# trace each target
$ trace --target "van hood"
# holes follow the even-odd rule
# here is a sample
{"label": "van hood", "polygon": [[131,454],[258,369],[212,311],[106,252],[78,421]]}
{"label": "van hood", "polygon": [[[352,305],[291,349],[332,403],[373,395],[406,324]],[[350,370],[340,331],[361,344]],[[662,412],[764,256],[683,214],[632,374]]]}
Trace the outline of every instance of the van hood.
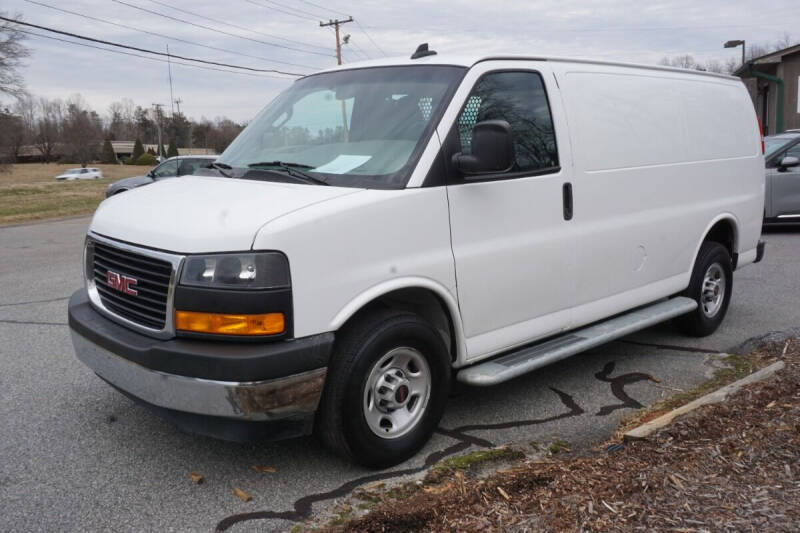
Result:
{"label": "van hood", "polygon": [[283,183],[212,177],[189,176],[161,181],[108,198],[100,204],[90,226],[90,231],[107,237],[157,249],[179,253],[204,253],[249,250],[258,230],[271,221],[291,212],[338,197],[359,192],[364,189]]}

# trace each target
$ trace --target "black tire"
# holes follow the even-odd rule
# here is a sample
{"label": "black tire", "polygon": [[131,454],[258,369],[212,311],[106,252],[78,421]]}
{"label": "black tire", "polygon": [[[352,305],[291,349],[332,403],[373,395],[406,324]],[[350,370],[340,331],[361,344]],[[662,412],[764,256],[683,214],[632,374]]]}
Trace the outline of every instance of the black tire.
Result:
{"label": "black tire", "polygon": [[[322,400],[316,416],[316,432],[329,448],[351,461],[373,468],[383,468],[395,465],[413,456],[429,439],[442,416],[448,396],[451,376],[450,356],[443,340],[437,330],[418,315],[408,312],[378,309],[365,315],[340,333],[329,365]],[[373,369],[382,372],[376,365],[394,349],[409,348],[423,356],[430,372],[430,383],[427,404],[422,403],[420,416],[405,434],[386,439],[376,434],[367,422],[365,389]]]}
{"label": "black tire", "polygon": [[[714,333],[722,322],[726,314],[732,294],[733,277],[731,257],[727,249],[721,244],[711,241],[707,241],[702,244],[691,275],[689,287],[680,295],[695,299],[698,303],[698,307],[690,313],[676,318],[675,323],[679,330],[688,335],[696,337],[703,337]],[[719,305],[710,305],[714,298],[708,299],[713,294],[713,288],[704,296],[704,284],[707,273],[711,272],[714,265],[719,267],[717,271],[721,277],[711,276],[718,280],[717,290],[724,290]],[[724,275],[724,280],[720,279]]]}

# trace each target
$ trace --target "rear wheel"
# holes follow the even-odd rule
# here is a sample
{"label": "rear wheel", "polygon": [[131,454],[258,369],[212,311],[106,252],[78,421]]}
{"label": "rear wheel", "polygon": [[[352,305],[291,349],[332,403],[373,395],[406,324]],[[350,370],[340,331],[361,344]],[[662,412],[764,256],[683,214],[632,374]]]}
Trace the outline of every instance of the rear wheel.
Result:
{"label": "rear wheel", "polygon": [[402,462],[417,452],[431,436],[443,413],[450,385],[450,358],[444,342],[437,331],[425,320],[413,313],[386,310],[375,312],[342,331],[329,367],[323,397],[317,416],[317,433],[331,449],[351,460],[370,467],[387,467]]}
{"label": "rear wheel", "polygon": [[710,335],[717,329],[725,317],[732,293],[733,276],[730,255],[727,249],[721,244],[711,241],[705,241],[701,247],[690,280],[689,286],[682,295],[693,299],[698,302],[698,307],[693,311],[676,319],[676,324],[681,331],[689,335],[699,337]]}

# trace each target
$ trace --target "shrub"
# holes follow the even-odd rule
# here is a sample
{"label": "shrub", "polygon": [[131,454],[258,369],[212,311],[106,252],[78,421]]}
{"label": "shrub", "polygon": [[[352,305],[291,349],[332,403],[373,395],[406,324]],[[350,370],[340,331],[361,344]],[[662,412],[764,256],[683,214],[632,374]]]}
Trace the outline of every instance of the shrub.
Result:
{"label": "shrub", "polygon": [[131,156],[127,159],[126,164],[136,164],[136,162],[141,155],[144,154],[144,148],[140,140],[137,138],[135,142]]}
{"label": "shrub", "polygon": [[114,164],[118,162],[110,140],[106,139],[103,144],[101,162],[108,164]]}
{"label": "shrub", "polygon": [[148,153],[145,153],[135,160],[135,165],[148,166],[152,166],[156,164],[156,157]]}
{"label": "shrub", "polygon": [[168,147],[168,149],[166,155],[167,158],[175,157],[179,155],[176,143],[173,141],[171,141]]}

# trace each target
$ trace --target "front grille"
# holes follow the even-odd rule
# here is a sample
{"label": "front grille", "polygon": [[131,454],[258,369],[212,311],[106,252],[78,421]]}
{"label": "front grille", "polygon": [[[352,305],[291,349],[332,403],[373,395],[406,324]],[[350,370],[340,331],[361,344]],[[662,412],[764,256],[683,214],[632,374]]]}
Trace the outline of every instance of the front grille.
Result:
{"label": "front grille", "polygon": [[[171,263],[151,257],[114,247],[95,241],[93,245],[92,264],[94,284],[101,302],[107,310],[124,318],[152,329],[164,329],[167,317],[167,305],[172,268]],[[136,295],[128,294],[116,289],[108,284],[108,271],[135,279],[135,287]]]}

